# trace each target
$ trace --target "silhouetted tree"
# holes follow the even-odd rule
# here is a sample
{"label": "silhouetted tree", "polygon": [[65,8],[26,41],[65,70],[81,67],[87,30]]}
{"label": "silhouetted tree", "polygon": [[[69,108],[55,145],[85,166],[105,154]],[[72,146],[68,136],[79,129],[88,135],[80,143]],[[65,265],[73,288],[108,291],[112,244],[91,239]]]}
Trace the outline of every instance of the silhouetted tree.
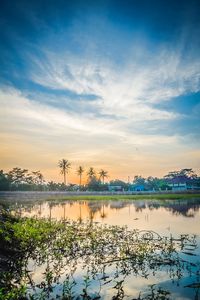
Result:
{"label": "silhouetted tree", "polygon": [[90,167],[87,173],[88,177],[88,180],[91,181],[94,176],[95,178],[95,174],[96,174],[93,167]]}
{"label": "silhouetted tree", "polygon": [[38,185],[42,185],[44,182],[44,177],[40,171],[34,171],[32,172],[33,176],[33,180],[34,184]]}
{"label": "silhouetted tree", "polygon": [[148,190],[159,190],[160,186],[159,183],[160,185],[160,180],[156,177],[148,176],[150,177],[146,178],[145,183],[145,189]]}
{"label": "silhouetted tree", "polygon": [[13,168],[12,170],[8,172],[8,177],[12,184],[16,186],[17,187],[21,184],[27,183],[27,178],[28,170],[26,169],[22,169],[18,167]]}
{"label": "silhouetted tree", "polygon": [[97,179],[96,176],[92,176],[94,177],[91,177],[87,185],[87,189],[93,191],[97,191],[101,190],[101,184],[100,180]]}
{"label": "silhouetted tree", "polygon": [[141,176],[135,175],[137,176],[134,176],[133,184],[136,185],[141,185],[145,186],[145,178],[144,178]]}
{"label": "silhouetted tree", "polygon": [[10,184],[10,182],[7,176],[3,171],[4,170],[0,170],[0,190],[3,191],[9,190]]}
{"label": "silhouetted tree", "polygon": [[111,186],[114,186],[121,187],[122,190],[128,190],[129,185],[125,182],[121,180],[117,179],[113,180],[111,180],[110,183]]}
{"label": "silhouetted tree", "polygon": [[178,171],[172,171],[168,173],[168,174],[163,177],[166,179],[174,179],[178,177],[182,177],[190,179],[196,179],[198,177],[192,169],[193,168],[184,168],[186,169],[182,169]]}
{"label": "silhouetted tree", "polygon": [[77,172],[77,173],[79,176],[80,182],[79,180],[79,184],[81,187],[82,175],[84,171],[84,170],[82,166],[79,166]]}
{"label": "silhouetted tree", "polygon": [[104,179],[108,177],[108,172],[102,169],[101,170],[99,173],[100,177],[99,176],[100,180],[102,177],[102,181],[104,185]]}
{"label": "silhouetted tree", "polygon": [[61,171],[61,174],[65,175],[64,176],[64,183],[66,186],[66,173],[67,175],[71,166],[71,163],[69,161],[65,159],[61,159],[58,164],[59,167]]}

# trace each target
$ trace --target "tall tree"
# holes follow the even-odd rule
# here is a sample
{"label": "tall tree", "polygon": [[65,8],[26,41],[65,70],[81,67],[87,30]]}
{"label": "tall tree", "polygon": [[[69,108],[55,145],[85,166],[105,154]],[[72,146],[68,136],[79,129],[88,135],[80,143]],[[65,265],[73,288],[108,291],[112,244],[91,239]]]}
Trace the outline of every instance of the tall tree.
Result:
{"label": "tall tree", "polygon": [[44,182],[44,177],[40,171],[34,171],[32,172],[33,176],[33,182],[37,185],[42,185]]}
{"label": "tall tree", "polygon": [[9,190],[10,186],[10,182],[7,176],[8,175],[4,173],[3,170],[0,170],[0,190],[3,191]]}
{"label": "tall tree", "polygon": [[65,159],[61,159],[58,163],[58,165],[61,171],[61,174],[65,175],[64,176],[64,183],[66,186],[66,174],[68,174],[69,170],[71,167],[71,163],[69,161]]}
{"label": "tall tree", "polygon": [[97,179],[96,176],[91,177],[88,181],[87,188],[87,190],[92,191],[100,191],[102,186],[100,180]]}
{"label": "tall tree", "polygon": [[99,178],[102,179],[103,185],[104,183],[104,179],[108,177],[108,172],[102,169],[101,170],[99,173],[100,177],[99,175]]}
{"label": "tall tree", "polygon": [[94,176],[95,178],[95,172],[93,167],[90,167],[87,173],[89,181],[90,179],[90,182],[93,178]]}
{"label": "tall tree", "polygon": [[28,171],[27,169],[22,169],[18,167],[13,168],[10,172],[9,170],[8,176],[8,178],[11,182],[11,183],[17,186],[19,186],[21,184],[27,183],[27,179]]}
{"label": "tall tree", "polygon": [[77,173],[79,176],[80,182],[79,180],[79,184],[81,187],[82,175],[84,171],[84,170],[82,166],[79,166],[77,172]]}
{"label": "tall tree", "polygon": [[141,185],[145,186],[145,178],[141,177],[143,176],[137,175],[135,176],[134,177],[133,184],[136,185]]}
{"label": "tall tree", "polygon": [[194,179],[198,177],[196,173],[190,168],[184,168],[186,169],[182,169],[179,171],[172,171],[168,173],[168,174],[163,177],[166,179],[172,179],[180,177],[185,177],[187,179]]}
{"label": "tall tree", "polygon": [[148,190],[158,190],[160,187],[160,180],[156,177],[150,176],[146,178],[145,183],[145,188]]}

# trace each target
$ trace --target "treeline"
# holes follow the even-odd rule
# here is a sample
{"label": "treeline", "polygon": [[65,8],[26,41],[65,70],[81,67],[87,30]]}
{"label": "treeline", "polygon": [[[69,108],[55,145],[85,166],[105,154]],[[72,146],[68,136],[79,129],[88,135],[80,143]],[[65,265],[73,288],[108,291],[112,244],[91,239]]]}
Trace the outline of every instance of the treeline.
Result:
{"label": "treeline", "polygon": [[9,190],[14,191],[20,190],[25,191],[29,191],[40,190],[40,191],[44,190],[44,187],[46,184],[44,177],[40,171],[31,171],[31,173],[28,169],[24,169],[17,167],[15,167],[7,173],[6,173],[2,170],[0,170],[0,190],[5,190],[5,191]]}
{"label": "treeline", "polygon": [[47,182],[43,175],[40,171],[29,171],[28,169],[24,169],[17,167],[15,167],[7,173],[0,169],[0,191],[74,191],[78,190],[85,191],[103,191],[108,190],[108,184],[103,182],[107,176],[107,172],[102,170],[97,174],[94,169],[90,168],[87,173],[87,183],[83,185],[81,182],[81,178],[79,185],[70,183],[66,185],[66,174],[64,183],[59,183],[52,181]]}
{"label": "treeline", "polygon": [[[66,184],[66,176],[69,171],[71,164],[66,160],[61,160],[58,165],[64,177],[64,183],[57,183],[53,181],[46,182],[43,175],[40,171],[31,171],[17,167],[14,168],[6,173],[2,169],[0,172],[0,190],[3,191],[78,191],[111,191],[115,190],[132,191],[142,190],[146,191],[159,190],[169,190],[172,188],[170,183],[177,182],[190,182],[200,188],[200,177],[197,176],[192,169],[183,169],[179,171],[174,171],[170,172],[162,178],[154,177],[150,176],[146,178],[136,175],[132,182],[125,182],[118,179],[105,183],[105,180],[108,176],[108,172],[102,169],[97,173],[93,167],[90,167],[86,172],[82,166],[79,166],[76,172],[79,179],[79,184]],[[86,184],[82,184],[82,176],[85,171],[87,179]]]}

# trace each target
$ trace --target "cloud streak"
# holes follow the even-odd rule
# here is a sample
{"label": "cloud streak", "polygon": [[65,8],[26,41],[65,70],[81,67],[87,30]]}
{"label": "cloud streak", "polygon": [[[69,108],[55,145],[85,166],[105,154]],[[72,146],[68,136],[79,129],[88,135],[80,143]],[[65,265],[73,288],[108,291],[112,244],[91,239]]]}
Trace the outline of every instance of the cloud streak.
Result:
{"label": "cloud streak", "polygon": [[[173,167],[182,165],[178,155],[184,150],[189,159],[190,153],[196,153],[191,161],[194,167],[198,157],[199,105],[198,94],[200,90],[200,61],[198,52],[199,40],[199,29],[185,22],[182,27],[182,15],[178,14],[173,24],[169,24],[169,20],[154,19],[156,9],[160,12],[160,5],[149,15],[150,6],[144,6],[144,12],[140,6],[135,10],[134,5],[130,7],[130,17],[124,2],[119,12],[112,9],[111,3],[96,13],[96,5],[87,7],[85,12],[72,5],[65,11],[57,10],[57,19],[50,18],[54,8],[49,4],[46,15],[40,20],[41,9],[38,5],[39,15],[34,10],[37,6],[30,10],[23,9],[10,20],[11,26],[6,27],[3,36],[8,39],[3,50],[2,77],[0,97],[1,110],[0,115],[1,137],[4,143],[5,165],[14,160],[24,161],[19,152],[25,153],[21,146],[28,148],[33,155],[36,148],[41,149],[44,161],[46,152],[51,162],[63,156],[81,163],[92,164],[110,166],[114,174],[124,174],[131,171],[131,163],[139,171],[155,168],[158,173],[161,165]],[[137,9],[140,16],[146,15],[143,25],[137,15]],[[21,20],[26,23],[28,18],[28,31],[24,23],[17,27]],[[18,152],[18,156],[13,152],[11,140]],[[172,12],[166,8],[168,17]],[[153,27],[162,28],[154,32]],[[42,163],[38,153],[36,159]],[[5,148],[10,153],[7,157]],[[161,37],[164,31],[167,36]],[[18,17],[24,14],[24,18]],[[60,19],[61,15],[66,17]]]}
{"label": "cloud streak", "polygon": [[[122,67],[120,71],[111,63],[106,65],[103,61],[97,63],[90,60],[81,59],[68,55],[63,54],[59,59],[52,54],[46,53],[46,62],[44,64],[36,59],[35,67],[31,73],[31,79],[38,84],[43,85],[51,89],[65,89],[81,95],[96,95],[97,100],[93,104],[96,110],[99,114],[105,114],[116,117],[123,118],[134,118],[134,120],[152,120],[171,119],[179,117],[179,116],[170,112],[156,109],[154,104],[165,101],[169,101],[176,97],[187,93],[198,92],[200,85],[200,60],[191,58],[186,63],[180,52],[168,51],[166,49],[151,57],[147,65],[142,65],[131,59]],[[142,48],[141,51],[145,52]]]}

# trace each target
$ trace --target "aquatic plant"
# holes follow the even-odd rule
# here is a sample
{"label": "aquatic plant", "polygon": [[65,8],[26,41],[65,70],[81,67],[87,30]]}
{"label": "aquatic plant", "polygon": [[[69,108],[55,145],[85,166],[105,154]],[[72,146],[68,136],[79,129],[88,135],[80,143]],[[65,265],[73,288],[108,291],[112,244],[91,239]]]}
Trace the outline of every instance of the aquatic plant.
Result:
{"label": "aquatic plant", "polygon": [[[125,227],[102,225],[91,222],[85,223],[65,221],[58,222],[51,220],[31,218],[22,218],[2,212],[0,216],[0,238],[1,242],[0,249],[1,264],[0,281],[0,299],[76,299],[80,296],[84,299],[100,299],[102,288],[106,285],[113,289],[113,299],[121,299],[125,297],[124,285],[127,276],[140,276],[146,278],[163,269],[172,280],[179,280],[186,272],[191,275],[198,275],[200,270],[199,265],[185,259],[186,255],[193,255],[197,245],[195,236],[182,235],[178,238],[168,237],[163,237],[152,231],[129,230]],[[41,268],[43,270],[40,277],[40,282],[34,279],[33,269]],[[140,299],[151,299],[144,296],[139,295]],[[81,275],[77,278],[78,271]],[[167,298],[154,298],[158,299],[169,299]],[[161,293],[161,289],[156,291]]]}
{"label": "aquatic plant", "polygon": [[141,292],[138,298],[131,299],[134,300],[172,300],[171,295],[170,297],[170,292],[158,286],[157,288],[155,285],[150,285],[147,290],[145,290],[142,294]]}

